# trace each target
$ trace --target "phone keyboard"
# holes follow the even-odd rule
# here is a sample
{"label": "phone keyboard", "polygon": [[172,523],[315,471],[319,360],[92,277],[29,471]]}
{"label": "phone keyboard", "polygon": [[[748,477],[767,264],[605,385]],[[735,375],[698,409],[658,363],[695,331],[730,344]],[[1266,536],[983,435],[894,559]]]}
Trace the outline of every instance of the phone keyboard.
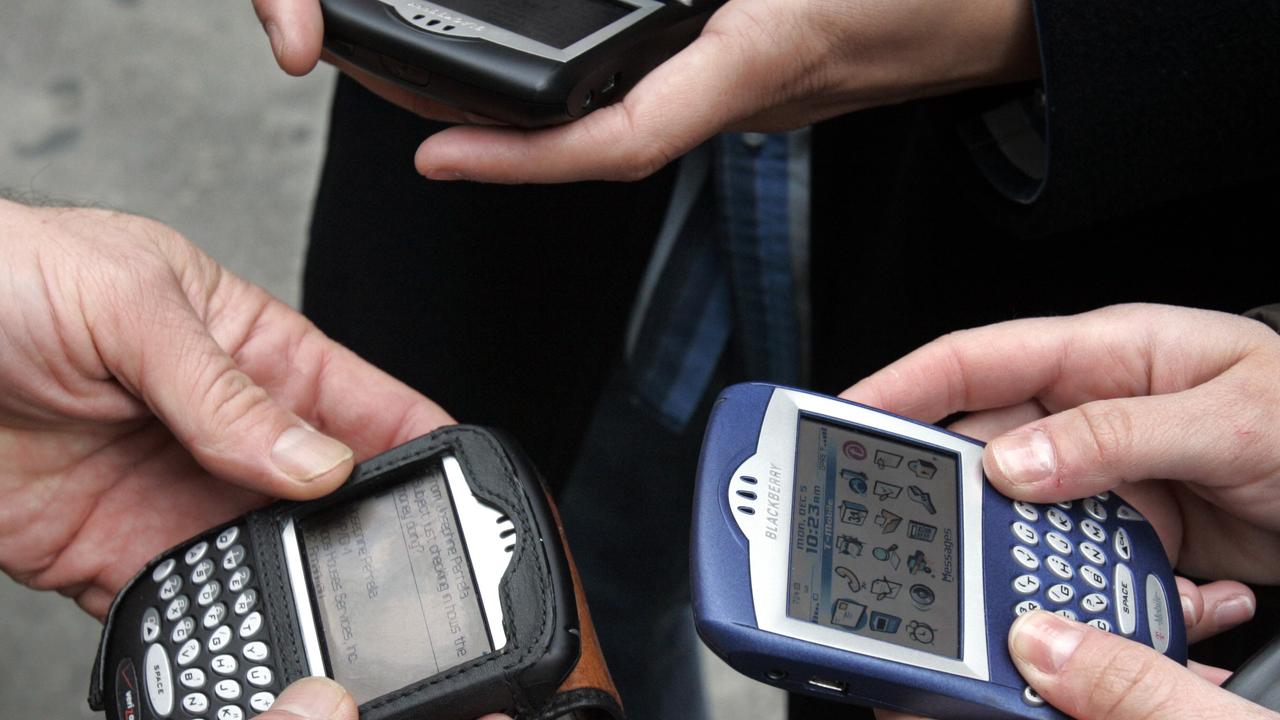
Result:
{"label": "phone keyboard", "polygon": [[[1014,542],[1010,550],[1016,569],[1010,581],[1017,596],[1023,598],[1011,609],[1018,616],[1043,608],[1073,620],[1079,620],[1101,630],[1132,637],[1138,632],[1138,581],[1129,564],[1134,560],[1131,536],[1125,525],[1146,520],[1130,507],[1106,492],[1086,499],[1042,505],[1013,500],[1012,507],[1017,518],[1008,527]],[[1169,611],[1163,584],[1157,576],[1150,574],[1143,579],[1147,624],[1152,644],[1162,653],[1167,649],[1171,631]],[[1028,687],[1023,692],[1023,700],[1036,707],[1044,702]]]}
{"label": "phone keyboard", "polygon": [[142,583],[141,592],[154,592],[152,604],[144,611],[139,630],[145,649],[144,664],[145,687],[153,708],[161,718],[237,720],[254,717],[270,708],[280,687],[270,662],[272,653],[258,606],[258,588],[237,526],[223,529],[212,541],[198,541],[156,565],[151,574],[151,588]]}

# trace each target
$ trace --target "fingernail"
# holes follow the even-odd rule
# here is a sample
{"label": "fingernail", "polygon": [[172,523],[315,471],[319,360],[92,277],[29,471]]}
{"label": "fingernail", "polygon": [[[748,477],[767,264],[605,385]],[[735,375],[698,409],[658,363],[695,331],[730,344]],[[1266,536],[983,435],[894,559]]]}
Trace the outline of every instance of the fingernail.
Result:
{"label": "fingernail", "polygon": [[295,426],[286,430],[280,435],[272,449],[272,458],[277,468],[295,480],[301,482],[308,482],[320,476],[353,457],[353,451],[343,443],[302,426]]}
{"label": "fingernail", "polygon": [[1013,625],[1010,631],[1010,646],[1014,657],[1030,664],[1043,673],[1057,674],[1070,658],[1084,638],[1084,627],[1045,611],[1037,611],[1020,617]]}
{"label": "fingernail", "polygon": [[455,170],[441,169],[430,169],[425,173],[425,177],[431,180],[446,181],[466,180],[465,176],[461,173]]}
{"label": "fingernail", "polygon": [[1188,625],[1194,624],[1197,620],[1195,614],[1194,604],[1191,599],[1184,595],[1180,595],[1180,598],[1182,609],[1184,616],[1184,623]]}
{"label": "fingernail", "polygon": [[322,677],[310,677],[298,681],[284,690],[272,705],[271,710],[294,715],[305,720],[328,720],[332,718],[347,694],[344,688],[332,680]]}
{"label": "fingernail", "polygon": [[274,21],[268,21],[264,26],[265,31],[268,36],[272,49],[277,61],[281,60],[284,48],[284,38],[279,28]]}
{"label": "fingernail", "polygon": [[992,453],[998,467],[1010,483],[1017,485],[1031,484],[1042,481],[1052,476],[1056,468],[1056,460],[1053,446],[1047,434],[1042,430],[1034,429],[1022,430],[996,438],[991,444]]}
{"label": "fingernail", "polygon": [[1248,596],[1236,596],[1219,603],[1215,609],[1214,614],[1215,623],[1219,626],[1233,626],[1247,621],[1253,617],[1255,611],[1254,604]]}

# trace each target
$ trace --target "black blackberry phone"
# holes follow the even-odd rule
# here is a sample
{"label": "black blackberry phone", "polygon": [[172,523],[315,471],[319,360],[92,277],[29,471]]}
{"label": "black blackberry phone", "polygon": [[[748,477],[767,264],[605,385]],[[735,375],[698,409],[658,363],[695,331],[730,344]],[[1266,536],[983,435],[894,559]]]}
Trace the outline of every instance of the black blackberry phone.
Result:
{"label": "black blackberry phone", "polygon": [[324,15],[326,49],[364,69],[461,110],[519,126],[534,127],[566,122],[617,100],[647,73],[693,40],[720,0],[360,0],[320,0]]}

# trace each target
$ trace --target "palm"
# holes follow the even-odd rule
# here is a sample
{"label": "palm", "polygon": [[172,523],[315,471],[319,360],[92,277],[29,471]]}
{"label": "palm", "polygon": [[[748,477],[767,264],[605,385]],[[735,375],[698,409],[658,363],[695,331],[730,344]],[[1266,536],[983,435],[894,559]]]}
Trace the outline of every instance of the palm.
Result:
{"label": "palm", "polygon": [[[347,444],[360,457],[374,454],[451,421],[437,406],[331,341],[301,316],[260,289],[229,274],[174,235],[155,245],[107,237],[100,225],[95,244],[79,248],[76,262],[63,257],[42,258],[44,267],[61,268],[67,275],[33,273],[39,282],[0,288],[0,320],[6,351],[0,361],[0,481],[0,568],[34,588],[59,590],[96,616],[104,615],[113,596],[150,557],[200,531],[268,502],[267,494],[307,498],[331,488],[340,476],[303,485],[259,470],[280,412],[288,412]],[[233,373],[193,351],[192,325],[234,360]],[[58,254],[59,245],[12,245],[8,254],[18,265],[30,248]],[[239,393],[210,393],[228,374]],[[105,246],[109,249],[95,262],[84,259]],[[150,304],[128,304],[141,296]]]}

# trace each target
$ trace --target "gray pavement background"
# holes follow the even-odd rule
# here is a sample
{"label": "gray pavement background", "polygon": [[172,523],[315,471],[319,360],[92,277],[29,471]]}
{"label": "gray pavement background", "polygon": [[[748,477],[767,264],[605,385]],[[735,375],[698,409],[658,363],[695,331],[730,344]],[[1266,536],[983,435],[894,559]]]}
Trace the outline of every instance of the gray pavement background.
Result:
{"label": "gray pavement background", "polygon": [[[222,263],[296,307],[308,216],[323,148],[333,73],[327,67],[299,80],[277,70],[248,0],[205,2],[162,0],[0,0],[0,188],[22,195],[116,208],[153,217],[178,229]],[[83,700],[100,625],[59,595],[32,592],[0,574],[0,718],[94,718]],[[717,719],[782,717],[781,695],[728,671],[707,654],[711,700]]]}

